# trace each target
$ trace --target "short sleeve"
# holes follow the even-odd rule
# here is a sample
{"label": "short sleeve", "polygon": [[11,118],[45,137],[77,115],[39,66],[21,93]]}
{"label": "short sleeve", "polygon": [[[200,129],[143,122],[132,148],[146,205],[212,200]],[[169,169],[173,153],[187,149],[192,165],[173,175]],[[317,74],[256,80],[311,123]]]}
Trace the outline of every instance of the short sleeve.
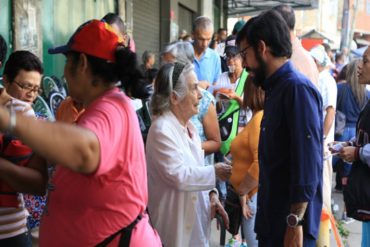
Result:
{"label": "short sleeve", "polygon": [[93,110],[88,111],[83,114],[77,125],[91,130],[97,137],[99,141],[100,151],[100,158],[98,168],[95,175],[99,175],[107,172],[113,168],[117,163],[117,153],[122,152],[119,148],[121,145],[122,138],[128,138],[128,126],[131,122],[126,111],[120,105],[109,102],[104,102],[104,103],[95,105]]}

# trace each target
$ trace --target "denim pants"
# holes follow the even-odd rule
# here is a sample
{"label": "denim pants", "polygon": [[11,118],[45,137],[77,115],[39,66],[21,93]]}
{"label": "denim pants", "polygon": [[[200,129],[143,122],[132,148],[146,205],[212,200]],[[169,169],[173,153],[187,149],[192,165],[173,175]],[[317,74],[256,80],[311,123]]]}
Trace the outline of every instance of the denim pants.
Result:
{"label": "denim pants", "polygon": [[251,210],[253,215],[252,218],[247,219],[246,217],[242,216],[242,227],[244,239],[246,239],[247,245],[249,247],[258,247],[258,241],[256,238],[256,234],[254,230],[255,221],[257,205],[257,193],[249,199],[251,200],[248,203],[248,205]]}

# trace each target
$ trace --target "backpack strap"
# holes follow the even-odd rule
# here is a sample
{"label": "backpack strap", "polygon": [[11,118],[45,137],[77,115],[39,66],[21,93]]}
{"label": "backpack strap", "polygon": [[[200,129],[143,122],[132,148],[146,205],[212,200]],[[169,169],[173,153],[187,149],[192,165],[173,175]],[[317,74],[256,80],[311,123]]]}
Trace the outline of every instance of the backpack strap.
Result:
{"label": "backpack strap", "polygon": [[110,236],[108,237],[100,243],[95,246],[98,247],[104,247],[108,246],[109,243],[113,241],[114,238],[120,234],[121,234],[121,236],[119,242],[119,247],[129,247],[130,245],[131,238],[132,232],[134,228],[137,224],[142,218],[143,217],[140,213],[135,220],[132,223],[116,232]]}

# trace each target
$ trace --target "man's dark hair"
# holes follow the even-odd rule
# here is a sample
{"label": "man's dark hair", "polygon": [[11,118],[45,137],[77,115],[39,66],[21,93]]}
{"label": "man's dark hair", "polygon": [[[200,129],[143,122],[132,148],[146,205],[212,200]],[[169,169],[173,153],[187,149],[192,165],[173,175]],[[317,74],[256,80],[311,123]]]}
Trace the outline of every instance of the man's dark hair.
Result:
{"label": "man's dark hair", "polygon": [[4,68],[3,75],[7,77],[9,83],[13,82],[15,78],[21,70],[24,70],[28,72],[35,71],[40,72],[38,73],[43,74],[43,69],[42,64],[39,58],[31,52],[23,50],[19,50],[12,53],[5,64]]}
{"label": "man's dark hair", "polygon": [[242,40],[246,40],[253,48],[256,53],[258,53],[258,45],[262,40],[270,50],[271,54],[275,57],[285,57],[290,58],[292,54],[292,46],[290,38],[290,34],[289,29],[286,23],[279,13],[274,10],[270,10],[263,13],[256,17],[251,18],[244,26],[237,36],[236,41],[237,44],[240,44]]}
{"label": "man's dark hair", "polygon": [[219,28],[217,33],[221,33],[222,31],[226,31],[227,33],[227,29],[225,28]]}
{"label": "man's dark hair", "polygon": [[120,16],[114,13],[107,13],[102,19],[102,20],[111,25],[111,24],[115,24],[118,25],[119,29],[120,29],[121,33],[126,33],[126,26],[124,22],[123,21]]}
{"label": "man's dark hair", "polygon": [[6,58],[7,52],[7,45],[5,39],[0,34],[0,68],[3,65]]}
{"label": "man's dark hair", "polygon": [[283,18],[286,22],[290,30],[293,31],[295,26],[295,14],[293,9],[291,6],[284,4],[273,7],[273,10],[277,11]]}

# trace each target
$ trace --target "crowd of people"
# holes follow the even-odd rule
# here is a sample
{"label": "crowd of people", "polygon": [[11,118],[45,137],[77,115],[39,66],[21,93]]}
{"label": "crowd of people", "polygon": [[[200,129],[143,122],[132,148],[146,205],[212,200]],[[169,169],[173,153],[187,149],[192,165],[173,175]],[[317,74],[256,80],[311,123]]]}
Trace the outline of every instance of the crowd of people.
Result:
{"label": "crowd of people", "polygon": [[49,54],[63,54],[66,58],[64,73],[70,95],[59,105],[55,123],[36,118],[31,104],[41,92],[42,62],[30,51],[14,51],[5,62],[6,44],[0,35],[0,66],[4,65],[3,84],[0,96],[0,246],[32,247],[31,233],[39,232],[39,246],[209,246],[212,219],[232,233],[227,247],[284,246],[330,246],[330,222],[332,218],[331,201],[333,166],[336,172],[336,189],[344,191],[348,215],[363,221],[362,247],[370,246],[370,211],[366,203],[359,205],[351,192],[356,185],[355,174],[370,174],[370,103],[365,84],[370,84],[370,47],[365,52],[362,59],[345,59],[341,52],[334,59],[325,45],[316,46],[307,52],[294,34],[295,18],[293,9],[287,5],[279,5],[248,20],[237,22],[230,36],[225,28],[214,33],[212,21],[206,16],[195,17],[190,42],[185,33],[180,40],[165,47],[157,64],[154,52],[144,51],[141,66],[134,51],[134,42],[126,33],[124,24],[118,15],[110,13],[100,20],[90,20],[78,27],[66,45],[48,49]]}

